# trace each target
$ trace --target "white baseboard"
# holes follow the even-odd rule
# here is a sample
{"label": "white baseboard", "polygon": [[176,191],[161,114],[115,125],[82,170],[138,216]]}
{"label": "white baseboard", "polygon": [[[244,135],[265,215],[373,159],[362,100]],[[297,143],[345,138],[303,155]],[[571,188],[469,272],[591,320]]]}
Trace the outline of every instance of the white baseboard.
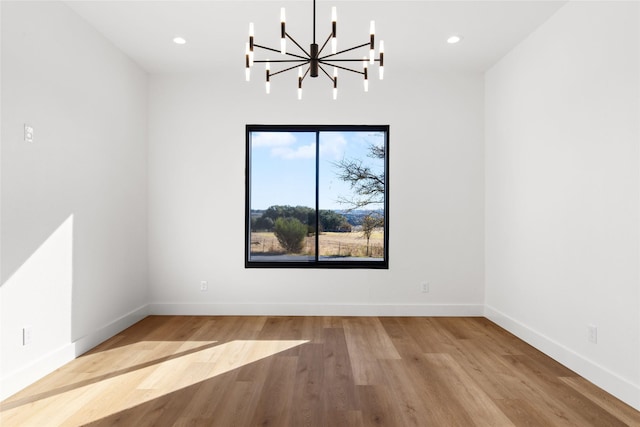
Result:
{"label": "white baseboard", "polygon": [[0,402],[59,368],[104,341],[139,321],[148,315],[148,306],[144,305],[128,313],[99,329],[59,348],[47,354],[21,368],[10,373],[0,380]]}
{"label": "white baseboard", "polygon": [[400,317],[409,316],[425,317],[430,316],[456,316],[460,317],[483,316],[483,305],[479,304],[403,305],[369,305],[347,304],[211,304],[189,303],[150,303],[149,308],[149,315],[270,315],[275,316],[279,315],[300,316],[396,316]]}
{"label": "white baseboard", "polygon": [[26,366],[7,375],[0,380],[0,401],[5,399],[106,340],[149,315],[273,315],[318,316],[408,316],[424,317],[431,316],[451,316],[460,317],[483,316],[500,326],[636,409],[640,410],[640,386],[634,384],[516,320],[491,307],[478,304],[436,305],[356,305],[284,304],[216,304],[182,303],[152,303],[138,308],[124,315],[105,326],[58,349],[47,354]]}
{"label": "white baseboard", "polygon": [[75,349],[73,344],[69,343],[59,348],[44,355],[38,359],[17,370],[12,371],[0,380],[0,402],[37,381],[62,366],[75,358]]}
{"label": "white baseboard", "polygon": [[490,320],[560,363],[609,393],[640,411],[640,385],[634,384],[561,344],[553,340],[511,317],[490,306],[485,306],[484,316]]}
{"label": "white baseboard", "polygon": [[84,353],[129,327],[143,319],[149,315],[149,306],[145,304],[139,308],[135,309],[128,313],[111,322],[102,328],[80,338],[74,342],[76,357]]}

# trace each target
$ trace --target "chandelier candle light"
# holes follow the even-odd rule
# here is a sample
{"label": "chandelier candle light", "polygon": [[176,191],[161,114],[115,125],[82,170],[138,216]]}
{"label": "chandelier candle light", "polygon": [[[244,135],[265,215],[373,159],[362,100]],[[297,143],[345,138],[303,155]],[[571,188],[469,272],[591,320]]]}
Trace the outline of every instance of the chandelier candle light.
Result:
{"label": "chandelier candle light", "polygon": [[[364,84],[364,91],[368,92],[368,64],[374,65],[377,61],[380,81],[384,75],[384,42],[380,40],[378,50],[378,58],[375,57],[375,22],[371,20],[369,41],[337,52],[337,14],[336,7],[332,7],[331,16],[331,31],[321,48],[316,42],[316,0],[313,0],[313,39],[308,52],[292,37],[286,31],[285,8],[281,8],[280,19],[280,48],[276,49],[254,43],[254,23],[249,23],[249,41],[246,45],[245,56],[245,73],[246,81],[250,81],[251,69],[255,63],[265,63],[266,84],[266,94],[270,93],[271,77],[298,68],[298,99],[302,99],[302,87],[304,79],[308,76],[314,78],[318,77],[320,71],[332,81],[333,93],[333,99],[337,99],[338,81],[338,69],[362,75]],[[254,48],[276,52],[289,58],[287,59],[267,60],[254,60]],[[339,57],[343,54],[364,47],[369,47],[369,54],[361,59],[350,59]],[[271,63],[291,63],[295,65],[275,72],[271,72]],[[287,39],[294,43],[302,53],[296,54],[287,51]],[[351,63],[362,63],[362,71],[347,67]],[[331,52],[323,55],[322,53],[329,42],[331,46]],[[325,67],[333,67],[333,73],[329,74]]]}

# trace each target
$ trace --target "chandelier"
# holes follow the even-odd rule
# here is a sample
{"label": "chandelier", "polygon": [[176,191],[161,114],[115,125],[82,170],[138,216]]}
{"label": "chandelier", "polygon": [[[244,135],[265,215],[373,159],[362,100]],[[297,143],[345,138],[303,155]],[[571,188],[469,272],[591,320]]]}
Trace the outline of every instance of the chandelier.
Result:
{"label": "chandelier", "polygon": [[[384,74],[384,42],[380,40],[378,50],[378,58],[375,57],[375,22],[371,20],[369,38],[368,42],[338,51],[337,46],[337,14],[336,7],[332,7],[331,20],[331,32],[320,48],[316,41],[316,1],[313,0],[313,40],[307,52],[286,30],[285,15],[285,8],[281,8],[280,18],[280,50],[254,43],[254,23],[249,23],[249,40],[246,44],[245,59],[245,71],[246,81],[250,81],[251,69],[254,63],[264,63],[266,78],[265,85],[267,94],[270,94],[270,82],[272,77],[293,70],[298,69],[297,85],[298,89],[298,99],[302,99],[302,88],[304,79],[308,76],[312,78],[318,77],[321,71],[332,82],[333,90],[333,99],[337,99],[338,81],[338,69],[362,75],[363,79],[364,91],[368,92],[369,66],[378,63],[379,77],[382,81]],[[254,59],[254,52],[256,48],[274,52],[284,55],[287,59],[265,60]],[[341,55],[366,47],[369,49],[368,55],[361,58],[345,58]],[[292,53],[287,50],[287,38],[299,49],[299,53]],[[271,72],[271,64],[283,64],[286,68]],[[354,63],[361,63],[361,70],[352,68]],[[323,53],[330,41],[331,53]],[[287,63],[295,65],[286,67]],[[332,66],[332,74],[328,72]]]}

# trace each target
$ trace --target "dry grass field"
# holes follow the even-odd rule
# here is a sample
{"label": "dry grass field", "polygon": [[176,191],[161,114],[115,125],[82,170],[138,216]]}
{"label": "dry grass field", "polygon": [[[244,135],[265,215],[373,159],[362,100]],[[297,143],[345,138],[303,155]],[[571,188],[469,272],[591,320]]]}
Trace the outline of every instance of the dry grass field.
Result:
{"label": "dry grass field", "polygon": [[[326,232],[320,233],[319,240],[320,245],[319,252],[319,256],[334,256],[367,257],[367,241],[361,231],[353,232]],[[279,245],[278,241],[273,232],[251,232],[251,254],[285,254],[284,249]],[[383,257],[384,232],[382,228],[373,231],[369,243],[369,257]],[[305,247],[302,254],[307,255],[313,254],[315,250],[315,236],[311,235],[306,238]]]}

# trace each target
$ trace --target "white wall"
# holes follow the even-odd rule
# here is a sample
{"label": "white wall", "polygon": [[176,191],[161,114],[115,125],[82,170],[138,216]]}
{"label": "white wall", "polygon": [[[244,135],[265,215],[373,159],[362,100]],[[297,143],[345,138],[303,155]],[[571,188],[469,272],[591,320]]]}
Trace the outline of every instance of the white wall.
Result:
{"label": "white wall", "polygon": [[[640,344],[639,227],[640,163],[639,6],[637,2],[570,2],[486,74],[486,315],[592,381],[640,409]],[[594,344],[587,341],[587,325],[598,326],[598,343]]]}
{"label": "white wall", "polygon": [[[387,67],[385,81],[372,80],[369,94],[363,94],[359,80],[343,84],[339,101],[332,101],[329,81],[322,78],[306,81],[304,100],[297,101],[295,75],[274,77],[271,96],[264,95],[262,79],[246,84],[241,63],[234,64],[211,75],[151,76],[150,81],[149,126],[149,247],[151,310],[156,313],[339,314],[397,314],[401,315],[482,314],[484,266],[483,249],[483,80],[480,74],[457,75]],[[244,269],[245,124],[390,124],[390,270],[342,270]],[[419,283],[425,279],[431,282],[431,293],[419,294]],[[209,292],[199,292],[200,279],[209,281]]]}
{"label": "white wall", "polygon": [[[6,2],[2,1],[2,53],[1,240],[2,249],[0,293],[1,399],[116,332],[144,314],[147,299],[146,212],[146,115],[147,77],[138,67],[99,35],[64,4],[56,2]],[[23,126],[26,122],[35,128],[35,143],[23,142]],[[31,345],[22,346],[22,329],[25,325],[33,328]]]}

